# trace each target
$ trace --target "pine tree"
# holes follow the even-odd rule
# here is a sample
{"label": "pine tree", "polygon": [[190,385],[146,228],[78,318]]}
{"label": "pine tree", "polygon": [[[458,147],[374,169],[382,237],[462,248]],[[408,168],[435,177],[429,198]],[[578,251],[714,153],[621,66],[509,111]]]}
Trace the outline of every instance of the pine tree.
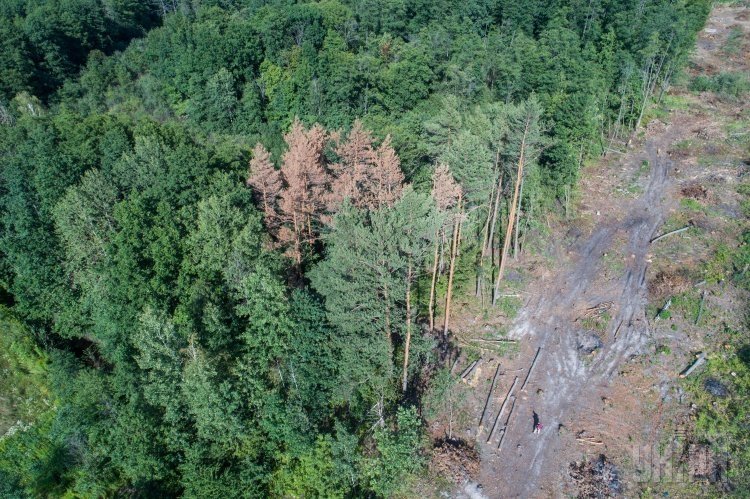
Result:
{"label": "pine tree", "polygon": [[323,164],[323,154],[327,139],[327,132],[319,125],[314,125],[310,130],[306,130],[298,119],[295,119],[291,129],[284,137],[288,147],[282,158],[281,173],[286,185],[280,196],[279,206],[283,225],[278,234],[279,241],[289,246],[289,253],[299,265],[302,261],[303,247],[313,243],[317,237],[315,227],[320,216],[324,212],[326,191],[329,178]]}
{"label": "pine tree", "polygon": [[[457,204],[460,198],[462,193],[460,185],[455,181],[447,165],[439,164],[436,167],[432,177],[433,183],[432,192],[432,196],[439,212],[445,212]],[[434,329],[434,314],[435,292],[438,270],[440,239],[441,241],[440,233],[444,232],[444,227],[440,227],[437,231],[434,247],[434,255],[430,293],[428,308],[430,332]]]}
{"label": "pine tree", "polygon": [[370,196],[366,205],[372,209],[392,206],[400,198],[403,186],[404,176],[400,166],[400,161],[395,151],[391,145],[391,137],[387,136],[375,152],[373,166],[369,173],[370,180],[368,188]]}
{"label": "pine tree", "polygon": [[345,199],[349,199],[353,206],[360,208],[375,209],[386,206],[391,206],[399,199],[403,186],[404,176],[400,168],[400,161],[391,144],[390,135],[375,150],[371,133],[363,128],[361,122],[357,120],[345,141],[338,144],[335,151],[341,160],[329,166],[334,178],[331,183],[331,191],[328,197],[328,210],[335,213]]}
{"label": "pine tree", "polygon": [[339,142],[334,151],[339,157],[339,162],[331,164],[329,168],[334,178],[331,183],[331,191],[328,197],[328,208],[330,212],[336,212],[345,199],[349,199],[352,204],[357,207],[364,207],[364,192],[369,170],[375,159],[375,152],[373,148],[373,140],[369,131],[363,129],[361,121],[355,120],[352,129],[348,135],[347,140]]}
{"label": "pine tree", "polygon": [[[428,196],[416,193],[407,186],[402,197],[393,206],[374,210],[357,209],[347,202],[333,220],[332,230],[324,236],[327,247],[326,258],[308,274],[315,289],[325,298],[328,319],[340,332],[340,351],[348,370],[345,378],[339,380],[341,396],[355,405],[363,398],[370,407],[381,396],[394,388],[396,370],[393,340],[396,334],[404,339],[404,358],[403,367],[408,376],[409,355],[406,345],[411,343],[412,313],[411,306],[411,287],[430,247],[441,217],[436,216],[432,201]],[[403,389],[403,375],[400,380]]]}
{"label": "pine tree", "polygon": [[504,275],[509,250],[514,231],[520,199],[520,189],[523,181],[524,169],[528,163],[535,161],[541,142],[541,134],[539,121],[541,114],[541,109],[536,99],[532,97],[520,106],[512,121],[513,132],[515,140],[518,145],[514,191],[509,213],[508,224],[504,237],[499,266],[494,288],[493,299],[493,305],[497,302],[500,283]]}
{"label": "pine tree", "polygon": [[252,187],[256,194],[257,200],[261,206],[265,216],[266,226],[273,231],[277,228],[279,215],[278,211],[277,202],[279,196],[282,190],[282,184],[281,173],[275,169],[270,159],[270,154],[262,144],[258,143],[253,150],[253,157],[250,161],[249,166],[249,175],[247,181],[247,185]]}

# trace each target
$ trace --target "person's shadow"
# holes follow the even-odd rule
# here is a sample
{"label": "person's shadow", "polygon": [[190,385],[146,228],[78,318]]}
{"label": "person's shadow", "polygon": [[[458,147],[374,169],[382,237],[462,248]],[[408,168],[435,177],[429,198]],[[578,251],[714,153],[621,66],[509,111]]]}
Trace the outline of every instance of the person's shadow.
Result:
{"label": "person's shadow", "polygon": [[532,431],[535,431],[539,422],[539,418],[538,414],[534,411],[532,411],[533,415],[533,422]]}

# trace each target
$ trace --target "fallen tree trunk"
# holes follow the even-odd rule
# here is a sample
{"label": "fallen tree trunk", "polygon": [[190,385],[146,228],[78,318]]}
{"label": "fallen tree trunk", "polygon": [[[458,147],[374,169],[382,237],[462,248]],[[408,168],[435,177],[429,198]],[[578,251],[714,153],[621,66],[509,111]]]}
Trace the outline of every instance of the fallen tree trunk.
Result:
{"label": "fallen tree trunk", "polygon": [[534,369],[541,350],[541,347],[539,347],[535,355],[524,382],[521,388],[522,392],[525,388],[529,380]]}
{"label": "fallen tree trunk", "polygon": [[460,375],[461,378],[464,378],[476,365],[481,359],[481,356],[480,358],[471,363]]}
{"label": "fallen tree trunk", "polygon": [[705,352],[702,352],[693,363],[693,364],[680,374],[680,378],[684,378],[688,376],[698,367],[703,364],[706,360],[706,356]]}
{"label": "fallen tree trunk", "polygon": [[506,420],[504,427],[503,427],[501,436],[498,445],[498,450],[501,450],[502,445],[506,434],[507,427],[509,423],[514,407],[515,407],[516,397],[513,397],[513,401]]}
{"label": "fallen tree trunk", "polygon": [[515,375],[513,383],[511,387],[507,393],[499,411],[495,419],[489,436],[486,443],[489,443],[493,437],[497,427],[497,424],[502,415],[504,411],[508,401],[516,385],[519,378]]}
{"label": "fallen tree trunk", "polygon": [[480,418],[479,425],[478,434],[481,434],[483,428],[482,425],[485,415],[495,387],[497,378],[500,371],[501,364],[499,362],[492,380],[491,386],[487,396],[485,404]]}
{"label": "fallen tree trunk", "polygon": [[499,441],[497,449],[500,451],[503,443],[507,428],[505,427],[501,429],[499,435]]}
{"label": "fallen tree trunk", "polygon": [[473,341],[491,343],[517,343],[518,340],[501,338],[495,339],[473,338],[471,338],[467,341]]}

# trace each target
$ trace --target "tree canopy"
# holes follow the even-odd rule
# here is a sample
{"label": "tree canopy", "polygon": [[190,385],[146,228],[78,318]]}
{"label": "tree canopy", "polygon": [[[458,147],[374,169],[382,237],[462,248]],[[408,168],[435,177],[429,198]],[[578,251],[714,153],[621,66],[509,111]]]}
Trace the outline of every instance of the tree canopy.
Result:
{"label": "tree canopy", "polygon": [[500,247],[521,251],[539,212],[557,204],[574,185],[582,161],[638,125],[646,105],[682,66],[709,9],[706,0],[587,1],[429,0],[11,0],[0,5],[0,157],[0,365],[12,371],[17,387],[12,418],[0,420],[0,495],[11,497],[97,497],[123,495],[150,497],[389,497],[404,491],[424,467],[424,434],[419,383],[426,382],[440,335],[430,328],[437,308],[448,315],[454,271],[477,275],[476,294],[493,293],[485,275],[498,275]]}

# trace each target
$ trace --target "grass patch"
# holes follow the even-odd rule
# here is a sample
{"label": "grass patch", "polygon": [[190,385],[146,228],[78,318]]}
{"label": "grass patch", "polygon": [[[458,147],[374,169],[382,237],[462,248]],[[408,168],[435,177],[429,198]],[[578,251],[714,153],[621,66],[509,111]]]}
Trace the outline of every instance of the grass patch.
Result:
{"label": "grass patch", "polygon": [[695,199],[686,197],[680,200],[680,207],[684,210],[688,212],[699,213],[705,213],[707,210],[705,206]]}
{"label": "grass patch", "polygon": [[658,355],[669,355],[671,354],[671,350],[669,346],[661,344],[663,345],[657,345],[656,352],[654,352]]}
{"label": "grass patch", "polygon": [[744,117],[731,121],[725,125],[725,128],[727,136],[727,145],[743,148],[750,148],[750,110],[743,110]]}
{"label": "grass patch", "polygon": [[520,297],[514,296],[502,296],[498,299],[497,306],[503,315],[512,320],[516,317],[523,303]]}
{"label": "grass patch", "polygon": [[602,334],[606,333],[607,328],[611,320],[611,317],[609,313],[605,311],[603,313],[584,318],[581,320],[582,325],[585,329],[593,331]]}
{"label": "grass patch", "polygon": [[681,95],[673,95],[665,93],[662,100],[662,105],[667,108],[671,111],[678,110],[687,110],[691,108],[691,104],[688,99]]}
{"label": "grass patch", "polygon": [[743,43],[743,38],[744,34],[742,29],[738,27],[732,27],[725,43],[721,50],[725,53],[729,55],[737,55],[740,51],[742,47]]}
{"label": "grass patch", "polygon": [[701,301],[701,293],[697,290],[691,290],[684,293],[680,293],[673,298],[671,309],[676,313],[682,316],[687,322],[694,323],[698,315]]}
{"label": "grass patch", "polygon": [[625,269],[625,262],[623,258],[620,254],[612,252],[613,253],[606,253],[602,258],[602,264],[606,270],[613,274],[622,274]]}
{"label": "grass patch", "polygon": [[688,87],[690,91],[697,92],[713,92],[723,99],[733,101],[737,100],[750,91],[750,79],[747,73],[733,72],[723,72],[713,75],[701,75],[697,76],[690,82]]}
{"label": "grass patch", "polygon": [[[687,381],[689,387],[699,408],[696,423],[696,434],[700,442],[710,446],[714,452],[723,454],[728,452],[731,457],[731,466],[727,473],[730,482],[734,487],[734,493],[738,497],[747,497],[750,492],[750,434],[747,430],[750,407],[750,400],[747,396],[750,391],[750,346],[746,344],[738,348],[710,355],[706,367],[703,372]],[[706,390],[707,382],[718,384],[726,389],[726,396],[717,396]]]}
{"label": "grass patch", "polygon": [[683,152],[687,153],[694,147],[695,143],[694,139],[685,139],[675,143],[672,147],[672,150],[678,152]]}

